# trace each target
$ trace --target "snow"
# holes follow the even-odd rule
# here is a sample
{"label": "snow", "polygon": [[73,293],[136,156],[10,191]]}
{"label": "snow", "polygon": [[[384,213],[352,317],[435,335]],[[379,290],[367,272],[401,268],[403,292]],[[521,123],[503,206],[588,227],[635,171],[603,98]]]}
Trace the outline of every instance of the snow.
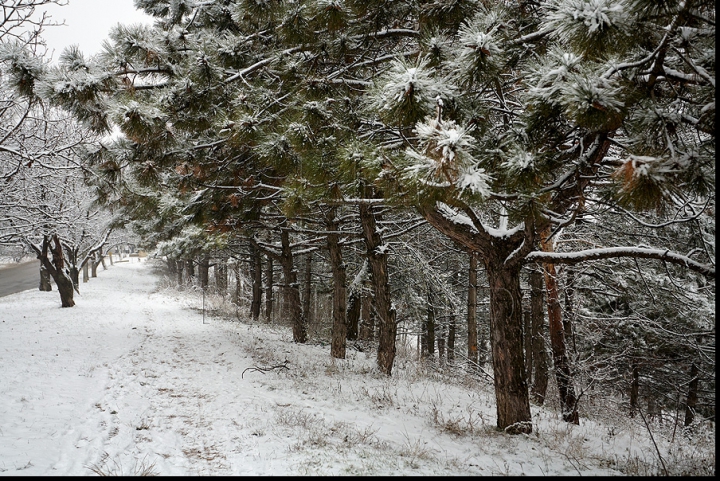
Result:
{"label": "snow", "polygon": [[[219,316],[220,297],[207,295],[204,302],[198,290],[177,291],[152,263],[131,258],[131,262],[116,262],[80,287],[76,307],[61,309],[57,292],[30,290],[0,299],[0,475],[74,475],[151,473],[165,475],[573,475],[621,475],[617,468],[646,465],[657,466],[653,445],[638,420],[616,415],[611,408],[605,421],[583,419],[579,427],[562,422],[553,406],[533,407],[534,434],[512,437],[495,430],[495,407],[491,381],[455,371],[424,367],[415,361],[414,348],[401,344],[391,379],[375,370],[375,352],[349,349],[347,360],[331,360],[328,346],[320,343],[293,344],[290,327],[251,322],[241,316]],[[672,460],[669,442],[656,432],[654,437],[669,464]]]}

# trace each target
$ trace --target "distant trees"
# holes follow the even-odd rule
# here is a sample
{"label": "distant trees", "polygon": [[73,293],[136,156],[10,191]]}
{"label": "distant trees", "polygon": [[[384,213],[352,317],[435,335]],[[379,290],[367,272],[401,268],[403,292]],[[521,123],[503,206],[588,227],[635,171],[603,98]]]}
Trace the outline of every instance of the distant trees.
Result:
{"label": "distant trees", "polygon": [[[41,85],[49,68],[41,35],[48,23],[47,16],[36,10],[49,3],[63,3],[36,0],[12,0],[3,4],[0,22],[0,162],[0,244],[9,245],[25,244],[31,247],[41,261],[41,276],[49,273],[57,284],[63,308],[74,306],[73,291],[78,289],[78,271],[88,260],[101,250],[113,228],[113,217],[94,205],[96,198],[86,184],[96,176],[84,163],[88,147],[98,138],[69,114],[48,104],[43,98]],[[41,289],[50,289],[50,282],[41,282]]]}
{"label": "distant trees", "polygon": [[[573,338],[598,334],[578,319],[596,319],[597,310],[583,311],[581,305],[598,302],[590,284],[588,261],[617,266],[623,280],[631,268],[652,269],[642,258],[682,266],[684,277],[714,279],[714,245],[706,239],[714,229],[714,3],[607,0],[527,2],[442,1],[242,2],[219,0],[194,4],[146,0],[135,3],[157,19],[155,27],[121,26],[113,31],[103,53],[91,62],[71,48],[41,85],[46,96],[100,133],[117,124],[125,136],[98,149],[88,160],[106,179],[98,188],[99,199],[113,202],[126,219],[152,226],[139,229],[152,241],[178,242],[193,225],[199,237],[225,235],[230,243],[247,242],[253,265],[252,316],[260,318],[263,255],[281,267],[283,289],[296,343],[307,341],[307,319],[295,262],[298,252],[327,248],[333,281],[333,356],[342,357],[342,334],[355,336],[357,282],[343,271],[350,234],[362,240],[378,343],[377,368],[391,375],[396,351],[399,303],[392,258],[400,253],[426,275],[434,270],[430,244],[415,245],[421,256],[392,246],[387,221],[409,215],[408,227],[427,223],[466,253],[463,264],[456,267],[472,285],[479,266],[487,285],[490,348],[500,428],[510,433],[531,433],[527,351],[538,361],[533,393],[539,402],[545,397],[537,275],[531,275],[530,323],[523,318],[524,272],[541,270],[553,370],[565,421],[578,423],[580,356],[568,345]],[[421,330],[428,358],[438,339],[451,339],[435,335],[442,299],[461,299],[441,276],[412,285],[414,308],[425,307]],[[473,364],[483,347],[476,338],[474,287],[467,290],[467,353]],[[683,234],[684,243],[674,242],[678,225],[694,226]],[[347,228],[338,221],[338,213],[353,212]],[[312,223],[314,232],[303,231],[302,223]]]}

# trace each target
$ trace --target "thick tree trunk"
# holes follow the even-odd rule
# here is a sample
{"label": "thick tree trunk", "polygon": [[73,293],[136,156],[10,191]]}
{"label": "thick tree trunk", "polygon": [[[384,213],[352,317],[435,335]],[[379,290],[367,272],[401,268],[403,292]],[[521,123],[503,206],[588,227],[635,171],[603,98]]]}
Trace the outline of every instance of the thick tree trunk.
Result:
{"label": "thick tree trunk", "polygon": [[501,255],[491,259],[486,258],[485,263],[490,291],[490,338],[491,342],[495,389],[497,404],[498,427],[511,434],[530,433],[532,428],[528,389],[526,384],[522,331],[522,318],[520,282],[520,266],[513,264],[507,266],[502,261],[507,257]]}
{"label": "thick tree trunk", "polygon": [[[534,232],[532,219],[527,219],[524,229],[503,236],[491,235],[478,219],[473,220],[474,228],[465,222],[456,223],[447,214],[446,209],[438,209],[437,203],[434,207],[419,206],[420,212],[432,226],[463,245],[468,251],[477,252],[484,262],[488,281],[490,308],[490,339],[497,410],[497,427],[510,434],[531,433],[532,429],[529,395],[525,373],[523,334],[522,297],[520,287],[521,260],[530,252],[534,243]],[[473,215],[470,209],[465,211]]]}
{"label": "thick tree trunk", "polygon": [[467,354],[471,368],[475,368],[478,364],[478,340],[477,317],[477,270],[478,258],[476,252],[469,252],[468,284],[467,319]]}
{"label": "thick tree trunk", "polygon": [[393,365],[396,352],[396,339],[397,327],[395,319],[396,313],[391,301],[387,263],[387,246],[383,243],[380,233],[377,228],[374,209],[372,205],[361,203],[359,209],[361,222],[367,253],[368,261],[371,269],[375,300],[375,304],[378,316],[379,326],[377,364],[380,370],[386,374],[391,375]]}
{"label": "thick tree trunk", "polygon": [[535,403],[539,405],[543,405],[546,395],[548,383],[548,358],[545,345],[544,332],[544,312],[543,275],[538,269],[533,269],[530,273],[529,277],[530,291],[530,308],[531,326],[533,369],[532,397]]}
{"label": "thick tree trunk", "polygon": [[70,277],[73,282],[74,286],[79,289],[79,283],[80,285],[79,278],[79,270],[76,266],[71,266],[69,269]]}
{"label": "thick tree trunk", "polygon": [[684,426],[690,426],[693,422],[695,418],[695,410],[698,400],[698,391],[699,371],[696,363],[693,362],[691,366],[690,375],[690,381],[688,389],[684,422]]}
{"label": "thick tree trunk", "polygon": [[273,317],[273,306],[274,298],[273,294],[274,272],[273,258],[268,257],[267,261],[266,270],[265,310],[265,316],[267,322],[271,322]]}
{"label": "thick tree trunk", "polygon": [[52,291],[52,285],[50,279],[50,274],[47,269],[43,264],[41,260],[40,273],[40,279],[39,290],[47,292]]}
{"label": "thick tree trunk", "polygon": [[253,321],[257,321],[259,319],[262,299],[262,260],[261,253],[258,247],[252,244],[251,268],[252,282],[251,316]]}
{"label": "thick tree trunk", "polygon": [[307,327],[305,317],[302,308],[300,296],[300,291],[297,279],[297,273],[294,267],[294,260],[290,245],[290,240],[289,231],[286,227],[281,230],[281,264],[283,272],[286,304],[288,315],[292,325],[294,342],[303,343],[307,342]]}
{"label": "thick tree trunk", "polygon": [[[339,225],[336,214],[336,209],[332,209],[326,218],[327,238],[327,242],[333,281],[333,310],[332,315],[333,319],[332,330],[331,355],[334,358],[344,359],[346,355],[346,340],[348,336],[348,326],[346,314],[347,306],[346,267],[343,261],[341,248],[339,242]],[[352,301],[353,307],[358,304],[356,296]],[[355,337],[357,337],[357,328],[355,328]]]}
{"label": "thick tree trunk", "polygon": [[[47,272],[52,276],[58,289],[60,295],[62,307],[73,307],[75,303],[73,298],[74,294],[74,285],[69,273],[65,265],[61,243],[57,235],[53,235],[51,238],[46,235],[43,239],[42,247],[39,250],[33,243],[31,246],[36,253],[38,258]],[[52,262],[48,257],[48,249],[52,256]]]}
{"label": "thick tree trunk", "polygon": [[85,283],[89,281],[89,264],[88,266],[89,260],[85,262],[82,267],[83,277],[83,283]]}

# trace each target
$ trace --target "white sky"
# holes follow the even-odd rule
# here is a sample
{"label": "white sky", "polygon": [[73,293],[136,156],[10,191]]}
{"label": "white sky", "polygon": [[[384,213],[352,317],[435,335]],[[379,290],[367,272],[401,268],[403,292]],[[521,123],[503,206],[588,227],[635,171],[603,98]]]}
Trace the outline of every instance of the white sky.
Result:
{"label": "white sky", "polygon": [[38,8],[38,15],[44,10],[52,17],[51,21],[59,23],[65,22],[66,26],[48,27],[43,35],[46,40],[53,60],[56,61],[64,48],[73,44],[79,45],[82,52],[88,57],[99,52],[103,40],[107,39],[109,30],[118,23],[126,24],[139,23],[152,24],[153,18],[136,9],[132,0],[69,0],[67,6],[60,6],[53,4]]}
{"label": "white sky", "polygon": [[[131,475],[148,466],[158,475],[183,476],[208,475],[445,475],[615,476],[625,474],[662,474],[652,442],[656,442],[671,475],[690,473],[691,466],[714,473],[715,434],[713,425],[695,425],[691,436],[675,435],[673,423],[652,424],[653,441],[639,416],[632,418],[613,404],[595,406],[597,391],[589,391],[582,401],[583,416],[579,427],[562,422],[551,389],[544,407],[532,405],[533,433],[528,436],[509,436],[496,432],[496,408],[491,380],[465,375],[461,363],[450,370],[426,371],[418,364],[413,341],[400,339],[393,375],[389,378],[375,371],[375,351],[348,348],[346,360],[331,360],[329,344],[312,340],[306,344],[294,344],[290,326],[248,320],[246,301],[236,317],[235,308],[225,304],[223,319],[212,314],[222,307],[222,297],[211,293],[204,298],[199,289],[175,290],[158,277],[152,261],[115,257],[114,263],[80,286],[75,308],[61,308],[58,291],[42,292],[35,288],[0,299],[0,476],[84,476],[99,472]],[[256,368],[287,365],[265,372]],[[595,413],[585,416],[586,405]]]}

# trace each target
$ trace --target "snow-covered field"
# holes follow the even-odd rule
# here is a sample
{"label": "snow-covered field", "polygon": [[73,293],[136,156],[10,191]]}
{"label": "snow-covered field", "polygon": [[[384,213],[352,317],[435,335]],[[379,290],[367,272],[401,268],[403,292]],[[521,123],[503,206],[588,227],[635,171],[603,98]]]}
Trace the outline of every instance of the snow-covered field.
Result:
{"label": "snow-covered field", "polygon": [[[292,343],[290,329],[207,315],[203,324],[200,294],[165,288],[152,264],[135,260],[110,266],[82,286],[74,308],[61,309],[58,294],[31,290],[0,299],[0,475],[83,475],[106,474],[221,475],[607,475],[664,473],[656,448],[640,420],[610,413],[603,421],[582,419],[580,427],[562,423],[554,409],[533,407],[534,433],[528,436],[509,436],[496,431],[494,398],[489,381],[423,368],[401,349],[392,379],[376,373],[373,353],[349,349],[348,360],[331,360],[328,345]],[[652,431],[663,461],[670,474],[707,467],[707,474],[714,474],[714,432],[698,433],[691,440],[678,435],[673,442],[661,432]]]}

